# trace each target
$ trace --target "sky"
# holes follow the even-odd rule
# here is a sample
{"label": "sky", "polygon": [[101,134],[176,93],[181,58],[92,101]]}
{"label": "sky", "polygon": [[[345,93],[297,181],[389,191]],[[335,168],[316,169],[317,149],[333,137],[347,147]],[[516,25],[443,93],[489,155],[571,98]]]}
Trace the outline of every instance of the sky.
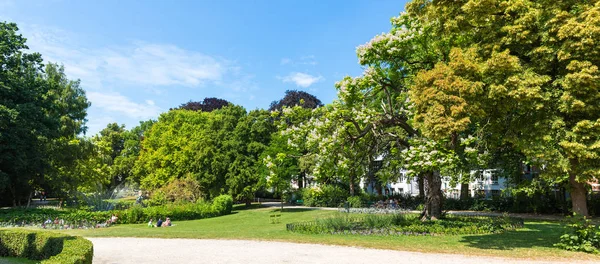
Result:
{"label": "sky", "polygon": [[87,1],[47,0],[0,0],[0,21],[16,22],[31,51],[40,52],[45,61],[64,65],[68,78],[80,81],[92,106],[88,110],[87,135],[94,135],[109,123],[125,124],[128,129],[138,125],[140,120],[157,119],[160,114],[189,101],[200,101],[207,97],[217,97],[245,107],[248,111],[259,108],[267,109],[271,102],[283,98],[286,90],[302,90],[314,95],[324,103],[331,103],[336,97],[335,83],[345,76],[359,76],[363,70],[356,57],[356,47],[367,42],[376,35],[391,30],[390,20],[404,9],[405,1],[370,0],[255,0],[214,1],[202,0],[148,0],[144,1],[120,0]]}

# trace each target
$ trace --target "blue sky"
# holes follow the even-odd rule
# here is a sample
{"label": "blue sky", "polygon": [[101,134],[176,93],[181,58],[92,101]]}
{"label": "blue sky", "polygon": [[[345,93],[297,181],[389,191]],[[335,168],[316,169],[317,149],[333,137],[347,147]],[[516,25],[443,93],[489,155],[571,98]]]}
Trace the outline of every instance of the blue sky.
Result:
{"label": "blue sky", "polygon": [[199,101],[206,97],[219,97],[243,106],[248,110],[268,107],[271,101],[283,98],[285,90],[303,90],[316,96],[327,104],[336,97],[335,83],[347,75],[354,76],[360,75],[362,71],[355,54],[355,49],[375,36],[390,29],[390,18],[397,15],[404,9],[405,1],[367,0],[360,1],[352,0],[293,1],[289,0],[253,1],[156,0],[138,1],[123,0],[83,1],[49,0],[44,1],[0,0],[0,20],[16,22],[27,39],[30,49],[41,53],[46,60],[63,64],[70,79],[80,79],[92,106],[88,111],[88,135],[94,134],[111,122],[125,124],[127,128],[137,125],[140,120],[156,119],[159,114],[190,100]]}

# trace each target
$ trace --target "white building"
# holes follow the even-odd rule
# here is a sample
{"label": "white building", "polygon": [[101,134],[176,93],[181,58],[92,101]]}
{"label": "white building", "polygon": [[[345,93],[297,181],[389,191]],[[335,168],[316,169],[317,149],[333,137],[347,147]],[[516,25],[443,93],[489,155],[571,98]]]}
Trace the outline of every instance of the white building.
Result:
{"label": "white building", "polygon": [[[473,179],[469,184],[469,190],[471,197],[480,196],[478,197],[490,198],[494,196],[499,196],[503,190],[507,189],[508,185],[508,181],[505,178],[498,175],[498,171],[494,169],[486,169],[488,170],[472,171],[471,174],[471,179]],[[379,187],[377,181],[368,182],[366,179],[361,179],[360,184],[361,189],[362,189],[368,193],[379,193],[378,186],[382,195],[395,195],[399,194],[417,196],[419,195],[419,190],[417,178],[415,177],[409,180],[404,169],[399,172],[399,177],[397,182],[389,182]],[[461,186],[459,183],[452,187],[451,178],[444,175],[442,178],[442,184],[441,188],[444,194],[449,198],[460,198]]]}

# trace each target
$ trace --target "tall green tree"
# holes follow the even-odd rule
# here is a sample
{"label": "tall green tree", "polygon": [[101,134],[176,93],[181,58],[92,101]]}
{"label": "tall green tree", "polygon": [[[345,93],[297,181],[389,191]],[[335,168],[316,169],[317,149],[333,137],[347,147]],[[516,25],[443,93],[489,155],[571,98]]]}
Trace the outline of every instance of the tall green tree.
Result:
{"label": "tall green tree", "polygon": [[162,114],[149,132],[145,133],[139,159],[135,165],[134,171],[140,179],[142,187],[149,190],[154,190],[165,185],[171,180],[184,177],[189,173],[200,183],[202,195],[207,198],[214,197],[229,191],[226,181],[229,167],[235,159],[235,150],[238,143],[235,140],[235,132],[238,122],[246,115],[246,111],[240,106],[228,106],[209,112],[182,110],[173,110]]}
{"label": "tall green tree", "polygon": [[41,55],[37,53],[27,54],[26,38],[17,33],[18,27],[13,23],[1,22],[0,27],[0,181],[0,193],[2,202],[11,201],[15,205],[31,197],[34,188],[47,184],[46,177],[52,174],[54,168],[67,165],[74,160],[67,155],[54,155],[54,151],[68,149],[75,145],[68,143],[76,139],[77,134],[85,131],[85,122],[86,110],[89,104],[78,81],[71,81],[66,78],[63,68],[49,63],[44,72]]}
{"label": "tall green tree", "polygon": [[226,183],[230,194],[237,200],[243,200],[249,206],[254,195],[260,186],[262,169],[261,168],[262,162],[261,157],[271,142],[271,135],[275,132],[276,128],[269,112],[264,110],[252,110],[247,115],[240,119],[235,128],[233,140],[233,148],[228,151],[232,151],[233,160],[228,169],[226,177]]}
{"label": "tall green tree", "polygon": [[424,129],[439,137],[447,137],[453,133],[461,133],[474,127],[486,147],[495,147],[508,144],[525,154],[529,161],[542,167],[541,176],[551,182],[569,182],[573,212],[587,216],[586,193],[586,182],[600,174],[600,81],[599,63],[600,1],[460,1],[444,2],[420,0],[407,5],[407,13],[396,19],[399,32],[403,25],[419,25],[420,31],[410,36],[424,36],[430,39],[425,46],[437,57],[436,66],[424,69],[416,75],[414,96],[418,118],[422,122]]}

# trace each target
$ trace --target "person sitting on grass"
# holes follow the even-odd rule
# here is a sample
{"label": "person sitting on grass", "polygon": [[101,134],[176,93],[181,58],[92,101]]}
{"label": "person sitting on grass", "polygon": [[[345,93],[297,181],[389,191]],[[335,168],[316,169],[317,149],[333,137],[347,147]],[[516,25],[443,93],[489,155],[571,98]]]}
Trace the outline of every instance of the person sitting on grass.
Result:
{"label": "person sitting on grass", "polygon": [[154,227],[153,222],[152,224],[153,220],[154,219],[150,219],[150,221],[148,223],[148,227]]}
{"label": "person sitting on grass", "polygon": [[117,223],[116,222],[118,218],[115,214],[112,214],[110,221],[112,225],[112,223],[113,223]]}
{"label": "person sitting on grass", "polygon": [[163,227],[167,227],[171,226],[171,222],[170,218],[167,217],[165,222],[163,223]]}
{"label": "person sitting on grass", "polygon": [[158,218],[160,219],[157,221],[156,227],[161,227],[163,223],[162,219]]}

